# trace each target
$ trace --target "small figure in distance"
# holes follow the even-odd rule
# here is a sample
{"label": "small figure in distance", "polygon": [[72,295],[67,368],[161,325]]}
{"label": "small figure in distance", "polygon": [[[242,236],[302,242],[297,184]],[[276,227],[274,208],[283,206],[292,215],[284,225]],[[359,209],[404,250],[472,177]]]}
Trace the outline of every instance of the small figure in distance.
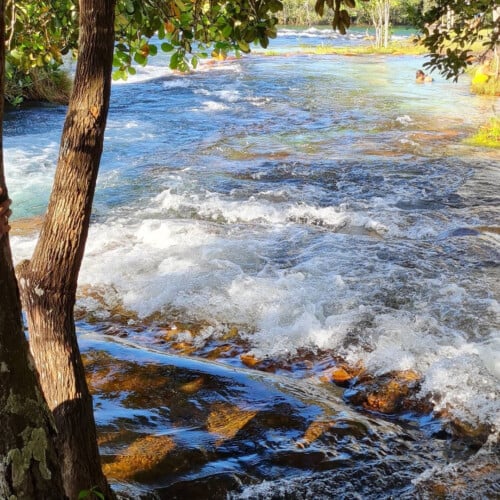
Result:
{"label": "small figure in distance", "polygon": [[420,69],[416,71],[416,81],[417,83],[432,82],[433,80],[433,78],[431,76],[427,75]]}
{"label": "small figure in distance", "polygon": [[[11,201],[12,200],[8,199],[0,203],[0,241],[6,233],[7,234],[10,229],[8,218],[12,213],[10,209]],[[0,186],[0,197],[4,191]]]}

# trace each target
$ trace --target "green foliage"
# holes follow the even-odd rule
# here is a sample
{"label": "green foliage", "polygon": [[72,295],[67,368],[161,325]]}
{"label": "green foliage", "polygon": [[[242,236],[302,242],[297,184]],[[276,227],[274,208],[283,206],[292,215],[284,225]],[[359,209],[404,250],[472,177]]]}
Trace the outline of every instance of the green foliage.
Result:
{"label": "green foliage", "polygon": [[474,145],[486,147],[500,148],[500,118],[496,117],[492,117],[488,123],[482,126],[479,130],[474,136],[467,140],[467,143]]}
{"label": "green foliage", "polygon": [[[332,9],[323,8],[323,15],[319,17],[314,8],[318,0],[283,0],[283,11],[278,15],[280,24],[302,26],[307,25],[330,24],[331,20]],[[391,20],[394,25],[416,25],[412,22],[415,17],[414,14],[419,8],[422,0],[391,0]],[[365,0],[354,1],[350,0],[345,5],[351,17],[351,20],[357,24],[370,24],[372,20],[368,6],[369,2]]]}
{"label": "green foliage", "polygon": [[[415,22],[417,12],[420,12],[421,0],[390,0],[391,20],[391,24],[395,25],[412,26],[416,26],[416,20]],[[357,11],[357,22],[368,24],[372,22],[372,17],[371,13],[372,5],[372,1],[364,1],[359,3],[359,7]]]}
{"label": "green foliage", "polygon": [[87,499],[91,500],[95,499],[100,500],[105,500],[105,495],[101,492],[99,491],[97,487],[93,487],[87,490],[83,490],[79,492],[78,496],[78,500],[83,500]]}
{"label": "green foliage", "polygon": [[[353,9],[357,6],[355,0],[317,0],[315,6],[316,13],[320,16],[324,16],[325,12],[329,9],[333,11],[332,28],[339,31],[342,34],[346,34],[347,30],[351,24],[351,16],[346,8]],[[360,0],[365,1],[367,0]]]}
{"label": "green foliage", "polygon": [[[114,60],[114,79],[125,79],[136,71],[133,65],[144,65],[160,50],[171,53],[169,66],[173,69],[184,71],[196,65],[200,59],[211,53],[222,58],[230,51],[249,52],[251,43],[255,42],[266,48],[270,39],[277,36],[277,12],[283,8],[280,0],[238,0],[234,2],[219,0],[117,0],[115,29],[116,41]],[[31,86],[33,69],[44,68],[48,74],[55,71],[62,65],[65,54],[77,56],[78,32],[78,0],[8,0],[7,11],[7,39],[6,72],[7,80],[15,83],[11,88],[25,89]],[[11,101],[17,102],[24,92],[9,97]],[[161,41],[160,46],[152,42],[154,35]]]}
{"label": "green foliage", "polygon": [[115,71],[114,78],[125,78],[134,71],[133,64],[146,65],[150,56],[156,55],[158,48],[150,39],[156,35],[160,41],[159,49],[165,52],[171,52],[169,68],[184,71],[196,66],[200,58],[207,57],[209,53],[216,57],[225,57],[230,50],[237,53],[250,51],[250,43],[255,42],[266,48],[270,39],[277,36],[277,21],[276,13],[283,8],[280,0],[263,0],[259,1],[241,0],[234,2],[217,1],[149,0],[145,1],[133,0],[119,0],[117,7],[116,34],[117,42],[114,60]]}
{"label": "green foliage", "polygon": [[346,47],[328,46],[303,46],[303,52],[321,55],[371,55],[375,54],[394,55],[422,55],[425,53],[425,49],[420,45],[410,42],[392,42],[386,47],[377,48],[372,45],[363,45]]}
{"label": "green foliage", "polygon": [[28,74],[32,68],[39,68],[62,64],[64,55],[76,49],[77,42],[78,11],[76,2],[68,0],[39,1],[35,2],[24,0],[8,0],[6,11],[6,64],[7,72],[16,70]]}
{"label": "green foliage", "polygon": [[441,0],[420,17],[419,23],[422,30],[422,41],[430,53],[430,59],[424,66],[438,70],[447,78],[457,79],[467,66],[473,62],[472,53],[472,44],[480,42],[483,54],[498,47],[500,32],[499,6],[490,0]]}
{"label": "green foliage", "polygon": [[[78,33],[78,2],[71,0],[34,1],[20,0],[6,0],[6,86],[5,97],[12,103],[17,105],[24,99],[47,99],[59,102],[67,101],[69,88],[66,80],[57,69],[62,65],[64,55],[73,53],[76,49]],[[59,89],[55,88],[59,83],[63,84]],[[43,83],[47,84],[47,88],[43,89]]]}
{"label": "green foliage", "polygon": [[5,83],[4,95],[5,99],[13,105],[18,106],[25,100],[31,100],[44,101],[65,104],[69,101],[72,83],[68,74],[57,67],[37,67],[30,69],[28,73],[14,70],[10,74]]}

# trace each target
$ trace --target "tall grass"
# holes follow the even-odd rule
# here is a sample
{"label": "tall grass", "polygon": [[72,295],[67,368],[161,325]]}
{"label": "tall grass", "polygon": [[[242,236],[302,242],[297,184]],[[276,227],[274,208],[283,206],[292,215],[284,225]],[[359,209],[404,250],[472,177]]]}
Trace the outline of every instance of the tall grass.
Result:
{"label": "tall grass", "polygon": [[17,105],[24,101],[42,101],[54,103],[64,104],[68,103],[72,85],[71,79],[67,73],[59,69],[33,68],[29,74],[22,74],[15,72],[6,78],[4,95],[5,99],[12,104]]}
{"label": "tall grass", "polygon": [[489,147],[500,148],[500,117],[492,117],[488,123],[480,127],[477,133],[466,141],[468,143],[473,145]]}

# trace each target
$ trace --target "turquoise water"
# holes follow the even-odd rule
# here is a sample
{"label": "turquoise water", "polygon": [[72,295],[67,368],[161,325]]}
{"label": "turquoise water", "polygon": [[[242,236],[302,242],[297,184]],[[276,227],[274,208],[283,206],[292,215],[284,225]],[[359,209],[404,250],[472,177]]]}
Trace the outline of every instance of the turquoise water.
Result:
{"label": "turquoise water", "polygon": [[[498,152],[468,146],[462,141],[492,114],[499,100],[471,96],[466,76],[456,85],[437,76],[432,84],[416,85],[414,75],[425,59],[406,56],[340,57],[297,54],[303,43],[346,43],[324,31],[304,34],[284,33],[274,45],[288,56],[278,57],[257,54],[201,68],[190,75],[171,74],[157,61],[128,82],[113,86],[111,107],[87,250],[79,282],[79,329],[87,351],[96,347],[95,332],[120,332],[141,349],[155,345],[157,329],[176,321],[199,325],[200,333],[183,332],[183,339],[195,346],[195,356],[222,340],[232,326],[238,330],[234,343],[259,358],[279,363],[302,356],[314,362],[314,354],[328,352],[353,364],[360,362],[376,376],[395,370],[413,370],[423,377],[421,395],[462,421],[490,426],[494,440],[498,427],[499,327],[498,282]],[[8,183],[17,219],[42,215],[48,200],[65,109],[55,105],[8,112],[5,125],[5,157]],[[426,443],[411,452],[428,454],[404,479],[403,485],[446,460],[434,458]],[[30,234],[11,238],[16,261],[29,256],[37,235]],[[285,489],[300,490],[296,480],[308,466],[301,464]],[[104,426],[110,421],[99,406],[95,417]],[[362,44],[362,33],[347,37],[347,43]],[[225,358],[226,365],[241,366],[238,356]],[[118,308],[129,312],[125,319],[113,312]],[[290,369],[290,376],[301,379],[302,371]],[[312,391],[318,379],[306,379]]]}

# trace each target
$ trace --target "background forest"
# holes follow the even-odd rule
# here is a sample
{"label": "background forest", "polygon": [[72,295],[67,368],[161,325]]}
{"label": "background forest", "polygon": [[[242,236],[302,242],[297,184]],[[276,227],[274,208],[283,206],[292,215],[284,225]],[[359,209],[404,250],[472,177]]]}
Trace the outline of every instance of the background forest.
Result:
{"label": "background forest", "polygon": [[[285,0],[283,3],[283,11],[279,14],[280,23],[286,25],[298,25],[302,26],[331,24],[331,16],[320,16],[316,13],[315,8],[316,0]],[[415,23],[415,14],[420,10],[425,12],[430,7],[431,1],[427,0],[423,1],[419,0],[387,0],[383,2],[389,5],[391,16],[391,21],[393,25],[403,25],[408,26]],[[371,13],[378,2],[374,0],[358,2],[352,12],[352,19],[357,25],[371,24],[372,20]]]}

